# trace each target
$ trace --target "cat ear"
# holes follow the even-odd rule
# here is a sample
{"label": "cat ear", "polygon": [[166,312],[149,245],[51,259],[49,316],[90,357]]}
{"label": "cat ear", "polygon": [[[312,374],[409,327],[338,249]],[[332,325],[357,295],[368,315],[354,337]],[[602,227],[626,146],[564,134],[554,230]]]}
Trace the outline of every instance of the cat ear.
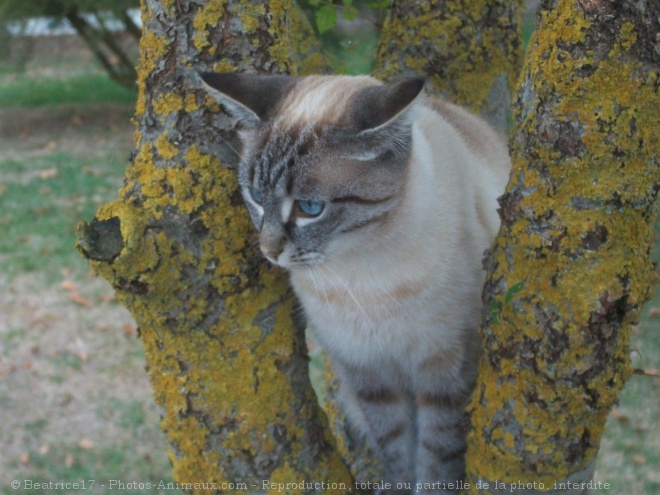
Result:
{"label": "cat ear", "polygon": [[352,124],[361,132],[374,131],[398,120],[411,105],[423,89],[425,82],[423,78],[416,77],[402,80],[394,84],[366,87],[357,93],[351,114]]}
{"label": "cat ear", "polygon": [[207,87],[210,93],[224,105],[230,114],[247,127],[255,127],[270,116],[280,101],[286,89],[294,82],[295,78],[288,76],[267,76],[251,74],[223,73],[200,73],[201,78]]}

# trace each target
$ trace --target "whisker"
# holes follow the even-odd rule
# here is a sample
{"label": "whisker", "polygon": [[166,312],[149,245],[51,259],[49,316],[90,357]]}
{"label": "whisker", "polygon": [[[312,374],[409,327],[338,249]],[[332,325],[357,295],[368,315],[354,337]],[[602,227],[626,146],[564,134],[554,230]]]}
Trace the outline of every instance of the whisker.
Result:
{"label": "whisker", "polygon": [[241,157],[241,156],[239,152],[233,147],[229,140],[225,139],[221,134],[216,134],[216,137],[220,139],[230,150],[234,152],[234,153],[239,159],[240,161]]}
{"label": "whisker", "polygon": [[338,281],[342,284],[350,298],[354,301],[359,310],[362,312],[365,317],[368,324],[372,331],[376,330],[368,314],[343,279],[333,270],[324,262],[319,265],[325,268],[336,277]]}

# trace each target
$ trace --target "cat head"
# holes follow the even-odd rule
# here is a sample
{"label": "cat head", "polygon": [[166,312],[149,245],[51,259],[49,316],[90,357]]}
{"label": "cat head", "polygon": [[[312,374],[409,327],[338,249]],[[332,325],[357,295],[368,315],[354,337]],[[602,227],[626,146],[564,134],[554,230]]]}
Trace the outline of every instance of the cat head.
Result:
{"label": "cat head", "polygon": [[287,268],[323,263],[327,259],[340,256],[353,249],[367,249],[365,245],[401,201],[407,174],[407,164],[411,149],[412,117],[415,102],[425,82],[414,77],[387,86],[368,76],[312,76],[297,78],[285,76],[265,76],[223,73],[200,74],[208,89],[239,123],[243,149],[238,177],[244,199],[252,219],[260,234],[260,249],[270,261]]}

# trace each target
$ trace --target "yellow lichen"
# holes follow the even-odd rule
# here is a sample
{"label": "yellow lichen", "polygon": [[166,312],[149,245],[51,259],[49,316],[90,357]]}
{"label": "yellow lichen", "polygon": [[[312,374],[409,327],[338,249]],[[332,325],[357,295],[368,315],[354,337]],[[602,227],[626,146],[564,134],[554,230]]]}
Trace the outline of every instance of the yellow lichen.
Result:
{"label": "yellow lichen", "polygon": [[193,22],[193,26],[195,33],[193,36],[193,42],[196,49],[200,51],[212,44],[208,41],[209,33],[209,28],[213,28],[222,22],[226,9],[226,1],[222,0],[206,2],[196,15]]}
{"label": "yellow lichen", "polygon": [[[552,115],[559,121],[579,123],[583,151],[579,156],[563,157],[560,150],[540,140],[534,111],[519,123],[519,134],[536,138],[514,142],[512,183],[508,188],[523,187],[516,210],[547,220],[546,234],[537,234],[525,216],[505,226],[495,245],[492,280],[526,283],[520,300],[502,309],[497,323],[491,322],[484,331],[495,336],[491,357],[506,348],[525,348],[526,342],[539,342],[531,369],[517,353],[500,359],[496,368],[484,358],[480,364],[478,388],[470,408],[473,420],[467,456],[470,477],[502,481],[533,480],[548,483],[566,476],[591,462],[597,452],[606,418],[624,382],[630,375],[629,332],[639,313],[631,310],[612,328],[599,326],[601,332],[609,332],[608,367],[595,361],[603,338],[593,334],[591,320],[601,314],[604,305],[624,300],[626,307],[640,308],[654,281],[647,253],[652,238],[648,213],[634,207],[660,178],[657,169],[649,169],[649,157],[658,154],[658,144],[647,131],[659,127],[660,119],[650,102],[657,98],[653,86],[659,75],[646,71],[626,53],[638,40],[632,24],[623,22],[618,40],[604,61],[592,62],[593,52],[576,59],[566,47],[582,44],[591,20],[575,9],[573,2],[560,1],[555,9],[542,13],[545,26],[532,39],[524,72],[532,91],[553,104]],[[564,439],[579,444],[588,440],[578,466],[565,463]],[[523,427],[513,444],[501,429],[490,422],[494,417]],[[573,199],[606,203],[615,197],[621,206],[574,208]],[[556,349],[541,331],[549,326],[570,344]],[[571,385],[572,376],[589,373],[596,368],[599,372],[579,387]],[[517,445],[543,459],[527,467]],[[555,320],[540,322],[536,308],[552,309]],[[599,249],[589,247],[584,240],[596,232]],[[591,64],[596,70],[587,77],[579,75],[579,68]],[[547,172],[539,173],[538,164],[548,164]],[[636,136],[631,140],[631,128],[636,127]]]}
{"label": "yellow lichen", "polygon": [[157,114],[165,116],[171,113],[179,111],[184,108],[184,100],[180,94],[173,92],[169,92],[160,95],[153,103],[153,109]]}
{"label": "yellow lichen", "polygon": [[166,134],[162,134],[156,141],[156,150],[160,156],[166,159],[170,159],[178,154],[178,148],[168,141]]}
{"label": "yellow lichen", "polygon": [[[416,5],[412,14],[395,16],[390,15],[385,23],[376,62],[376,75],[383,80],[392,80],[402,73],[411,71],[427,75],[434,88],[439,92],[449,96],[452,100],[481,112],[486,112],[489,107],[489,95],[493,86],[502,75],[506,76],[511,90],[517,77],[521,52],[514,33],[510,32],[509,20],[500,20],[505,26],[484,26],[483,18],[487,16],[492,5],[485,1],[466,2],[452,1],[448,2],[426,2]],[[420,40],[432,40],[431,55],[425,50],[417,52]],[[516,12],[521,12],[519,1]]]}

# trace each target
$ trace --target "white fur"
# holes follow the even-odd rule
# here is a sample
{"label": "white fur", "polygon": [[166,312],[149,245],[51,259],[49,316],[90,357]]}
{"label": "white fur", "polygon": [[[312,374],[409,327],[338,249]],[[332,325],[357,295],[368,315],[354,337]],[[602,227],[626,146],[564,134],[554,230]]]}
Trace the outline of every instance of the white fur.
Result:
{"label": "white fur", "polygon": [[[492,242],[499,226],[497,197],[503,193],[511,166],[506,147],[483,122],[456,107],[431,105],[421,97],[411,113],[413,146],[402,200],[383,224],[352,236],[339,236],[326,246],[323,262],[311,266],[290,265],[292,285],[303,305],[314,332],[332,361],[339,378],[339,398],[351,423],[365,434],[384,462],[389,480],[413,483],[453,482],[462,477],[465,434],[462,424],[463,407],[475,379],[479,341],[477,330],[481,316],[482,255]],[[359,389],[391,391],[398,399],[377,404],[361,398]],[[432,403],[435,396],[454,398],[446,405]],[[422,492],[456,494],[456,490]],[[448,111],[446,119],[440,110]]]}
{"label": "white fur", "polygon": [[[306,310],[316,334],[330,353],[340,355],[346,361],[357,364],[382,362],[385,354],[404,369],[409,368],[411,355],[418,360],[454,345],[452,336],[458,327],[476,328],[479,319],[482,252],[489,247],[499,226],[496,198],[502,194],[508,177],[509,159],[504,144],[489,157],[472,152],[456,130],[429,106],[418,108],[413,128],[413,149],[404,200],[393,219],[355,249],[333,256],[333,245],[328,246],[326,263],[314,272],[308,267],[292,267],[292,283]],[[424,286],[419,295],[405,299],[392,297],[391,293],[403,285]],[[329,301],[308,290],[314,275],[319,292],[344,293],[339,300]],[[483,204],[486,210],[487,225],[481,225],[478,210]]]}

